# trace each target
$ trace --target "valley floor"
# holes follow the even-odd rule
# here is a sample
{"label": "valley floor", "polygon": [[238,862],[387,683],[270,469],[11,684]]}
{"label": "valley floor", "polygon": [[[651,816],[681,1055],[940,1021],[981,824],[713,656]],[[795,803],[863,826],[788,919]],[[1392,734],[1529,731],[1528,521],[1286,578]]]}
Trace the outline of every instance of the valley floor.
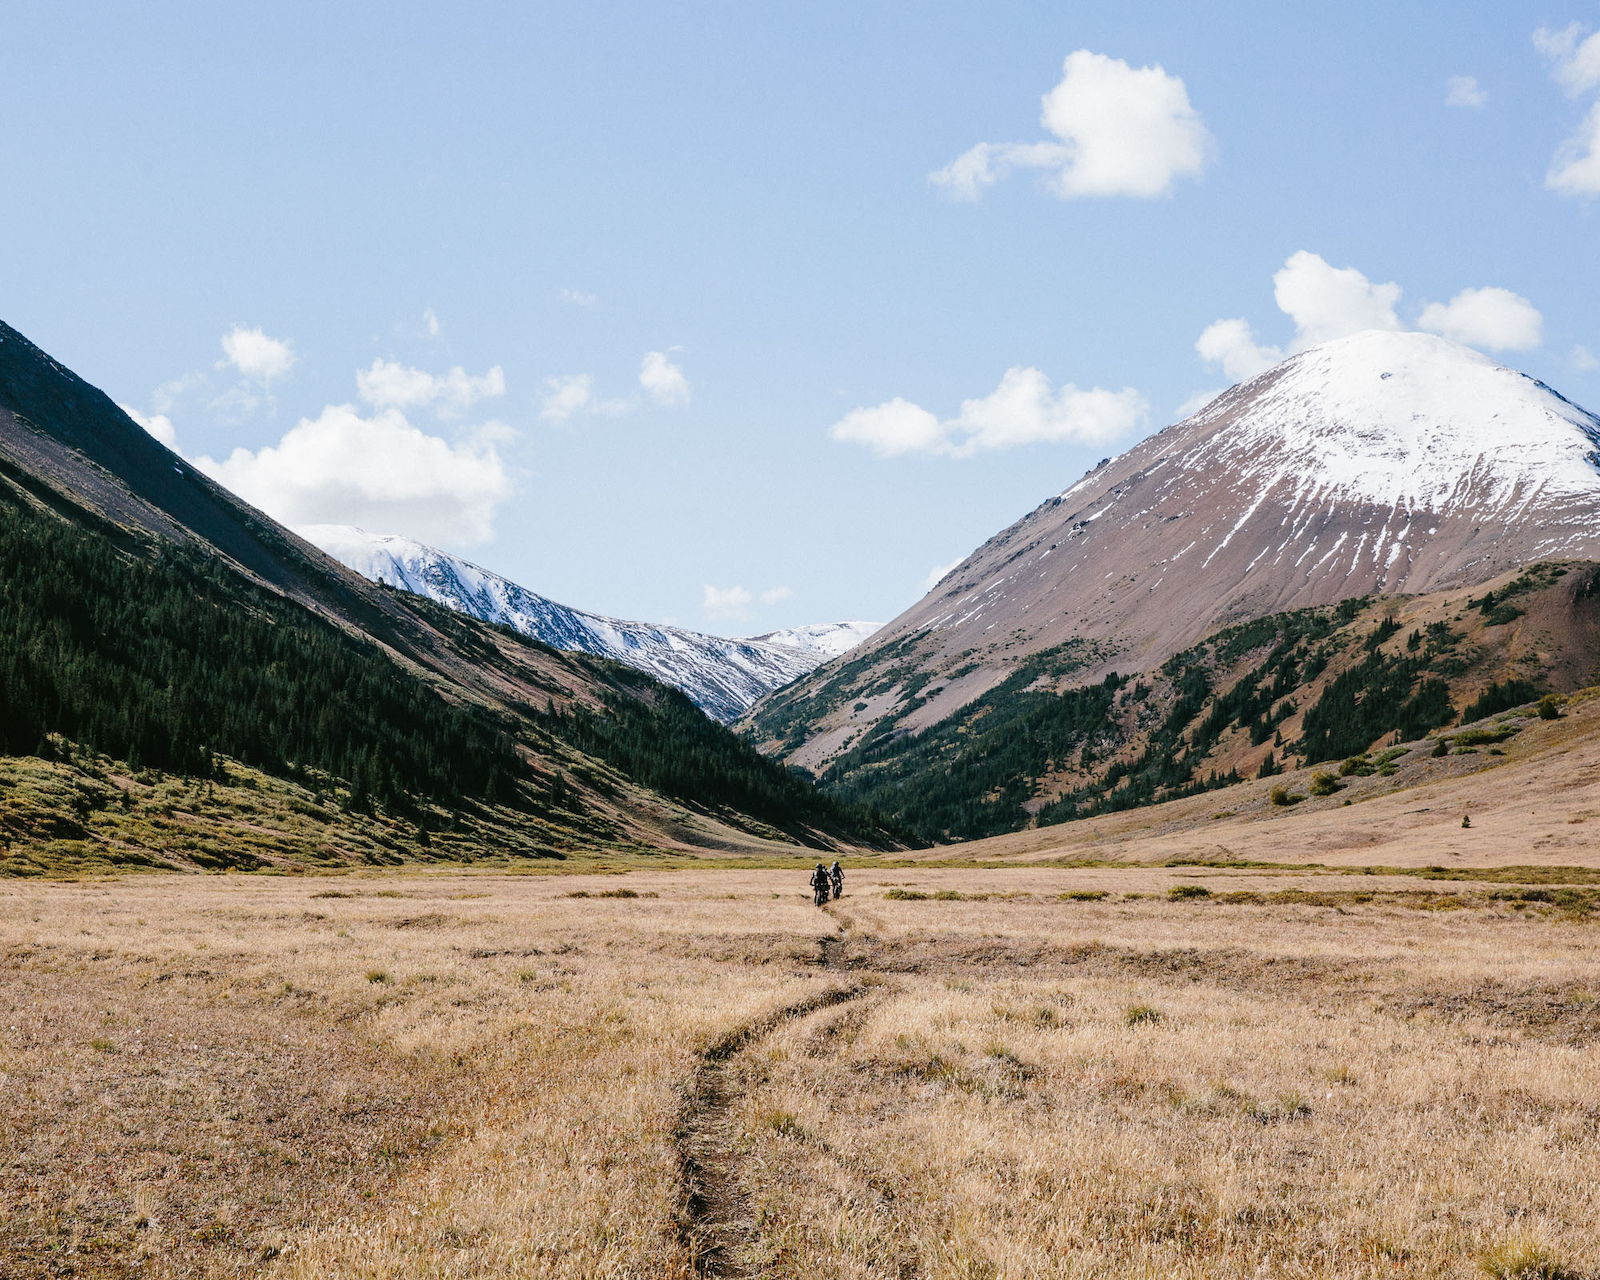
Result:
{"label": "valley floor", "polygon": [[139,876],[110,881],[0,881],[0,1269],[5,1275],[1042,1277],[1046,1276],[1600,1276],[1600,869],[1564,868],[1448,879],[1297,869],[1135,866],[855,869],[841,901],[818,912],[796,871],[679,871],[580,876],[373,872],[336,876]]}

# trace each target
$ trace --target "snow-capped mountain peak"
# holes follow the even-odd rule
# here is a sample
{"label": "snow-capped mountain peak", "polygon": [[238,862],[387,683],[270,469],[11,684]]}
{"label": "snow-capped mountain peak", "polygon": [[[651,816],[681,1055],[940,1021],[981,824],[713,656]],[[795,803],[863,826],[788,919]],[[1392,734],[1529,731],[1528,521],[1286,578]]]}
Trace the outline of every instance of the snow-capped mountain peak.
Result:
{"label": "snow-capped mountain peak", "polygon": [[710,716],[725,722],[733,720],[767,692],[788,683],[871,634],[882,624],[859,622],[816,624],[751,639],[725,638],[668,626],[614,619],[561,605],[466,560],[399,535],[374,534],[349,525],[319,525],[297,528],[299,534],[364,577],[423,596],[475,618],[501,624],[557,649],[590,653],[618,660],[681,689]]}
{"label": "snow-capped mountain peak", "polygon": [[[1314,346],[1217,397],[1199,412],[1140,441],[990,539],[851,657],[882,682],[905,677],[908,640],[930,690],[896,728],[919,732],[994,685],[1030,654],[1071,643],[1094,658],[1072,677],[1093,682],[1111,671],[1147,670],[1212,631],[1264,615],[1372,594],[1418,594],[1473,586],[1541,559],[1600,559],[1600,419],[1534,379],[1463,346],[1423,333],[1369,331]],[[868,730],[877,708],[865,715],[835,709],[791,760],[816,770]]]}
{"label": "snow-capped mountain peak", "polygon": [[[1442,511],[1466,498],[1491,510],[1543,497],[1589,496],[1600,490],[1596,451],[1600,446],[1600,420],[1537,381],[1475,351],[1426,333],[1369,331],[1313,347],[1213,401],[1191,420],[1200,426],[1237,416],[1237,420],[1207,442],[1210,448],[1248,456],[1263,448],[1272,454],[1251,467],[1263,480],[1298,472],[1309,495]],[[1184,457],[1188,465],[1205,464],[1205,447]]]}

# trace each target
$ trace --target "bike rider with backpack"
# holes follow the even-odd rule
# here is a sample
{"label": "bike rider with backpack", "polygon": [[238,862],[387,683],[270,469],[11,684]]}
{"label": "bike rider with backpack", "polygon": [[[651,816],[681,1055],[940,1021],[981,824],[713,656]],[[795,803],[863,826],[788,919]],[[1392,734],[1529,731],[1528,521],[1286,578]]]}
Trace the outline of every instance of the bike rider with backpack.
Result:
{"label": "bike rider with backpack", "polygon": [[829,872],[832,890],[832,897],[836,900],[842,896],[843,878],[842,866],[839,861],[835,859]]}
{"label": "bike rider with backpack", "polygon": [[818,861],[809,881],[814,893],[814,905],[820,907],[828,903],[831,886],[831,881],[828,871],[824,864]]}

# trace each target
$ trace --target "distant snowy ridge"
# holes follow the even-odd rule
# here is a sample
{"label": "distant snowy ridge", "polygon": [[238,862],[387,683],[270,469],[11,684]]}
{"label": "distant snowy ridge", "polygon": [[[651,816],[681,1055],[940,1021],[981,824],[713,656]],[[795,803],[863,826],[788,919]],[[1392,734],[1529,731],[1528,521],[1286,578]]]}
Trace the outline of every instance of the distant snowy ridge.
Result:
{"label": "distant snowy ridge", "polygon": [[714,719],[730,723],[768,692],[793,681],[877,631],[882,624],[857,621],[809,625],[753,638],[724,638],[673,627],[610,618],[561,605],[485,569],[440,550],[401,536],[374,534],[348,525],[313,525],[295,531],[364,577],[426,597],[471,617],[506,626],[554,648],[606,656],[679,688]]}
{"label": "distant snowy ridge", "polygon": [[842,655],[881,628],[883,623],[854,621],[848,622],[804,625],[799,627],[774,631],[750,638],[754,641],[819,654],[816,665],[825,660]]}

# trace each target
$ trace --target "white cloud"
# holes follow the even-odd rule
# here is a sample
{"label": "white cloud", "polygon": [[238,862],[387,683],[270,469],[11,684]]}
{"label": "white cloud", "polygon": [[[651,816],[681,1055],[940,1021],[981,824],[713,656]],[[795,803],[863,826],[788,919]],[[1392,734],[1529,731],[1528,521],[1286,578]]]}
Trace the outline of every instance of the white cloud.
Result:
{"label": "white cloud", "polygon": [[718,620],[744,620],[751,616],[750,606],[754,598],[750,592],[741,586],[718,588],[706,583],[703,588],[703,609],[708,617]]}
{"label": "white cloud", "polygon": [[925,593],[931,590],[951,572],[963,562],[965,558],[958,558],[945,565],[935,567],[930,570],[921,587]]}
{"label": "white cloud", "polygon": [[247,378],[264,384],[286,374],[297,360],[290,342],[269,337],[258,327],[253,329],[237,326],[220,340],[226,358],[222,365],[231,364]]}
{"label": "white cloud", "polygon": [[761,602],[766,605],[772,605],[780,603],[790,598],[793,592],[786,586],[779,586],[763,591],[760,596]]}
{"label": "white cloud", "polygon": [[1528,300],[1503,288],[1462,289],[1448,304],[1430,303],[1417,320],[1420,329],[1442,335],[1454,341],[1488,350],[1526,350],[1538,346],[1542,340],[1542,315]]}
{"label": "white cloud", "polygon": [[830,427],[830,435],[836,441],[866,445],[881,457],[888,457],[916,451],[943,452],[947,444],[945,427],[934,414],[898,396],[891,401],[869,408],[857,408]]}
{"label": "white cloud", "polygon": [[684,406],[689,403],[691,394],[690,386],[680,367],[670,361],[664,353],[651,351],[643,357],[639,379],[640,386],[659,404],[671,406]]}
{"label": "white cloud", "polygon": [[1304,250],[1294,253],[1274,276],[1274,294],[1278,307],[1296,322],[1297,334],[1294,350],[1371,329],[1395,331],[1403,328],[1394,309],[1403,291],[1397,283],[1374,284],[1356,268],[1334,268],[1318,255]]}
{"label": "white cloud", "polygon": [[575,289],[565,288],[560,291],[560,298],[563,302],[589,309],[597,307],[599,303],[599,299],[595,294]]}
{"label": "white cloud", "polygon": [[1592,195],[1600,193],[1600,101],[1591,107],[1576,131],[1558,147],[1546,180],[1547,188],[1568,195]]}
{"label": "white cloud", "polygon": [[1589,372],[1600,366],[1600,361],[1584,345],[1576,345],[1569,357],[1569,362],[1576,371],[1583,372]]}
{"label": "white cloud", "polygon": [[[1541,27],[1533,33],[1535,47],[1551,62],[1551,77],[1563,87],[1569,97],[1578,98],[1600,88],[1600,31],[1580,39],[1581,27],[1575,23],[1559,31]],[[1574,132],[1558,146],[1546,179],[1546,187],[1562,194],[1578,196],[1600,194],[1600,99],[1590,107]]]}
{"label": "white cloud", "polygon": [[418,430],[396,409],[385,409],[366,419],[353,405],[327,406],[317,419],[303,419],[274,445],[253,452],[240,448],[221,462],[204,456],[193,461],[202,471],[287,525],[354,524],[370,529],[400,532],[427,542],[469,544],[491,537],[494,511],[510,494],[510,484],[494,443],[507,435],[505,428],[492,424],[465,441],[454,443]]}
{"label": "white cloud", "polygon": [[460,365],[439,376],[376,358],[371,367],[356,373],[358,392],[362,398],[377,407],[411,408],[432,405],[444,413],[463,412],[478,399],[505,395],[505,380],[500,366],[494,366],[484,375],[476,377],[467,374]]}
{"label": "white cloud", "polygon": [[1559,31],[1543,27],[1537,28],[1532,37],[1534,45],[1552,64],[1551,76],[1573,98],[1600,87],[1600,31],[1580,39],[1582,27],[1576,22]]}
{"label": "white cloud", "polygon": [[[1217,320],[1204,330],[1195,344],[1196,350],[1207,363],[1220,365],[1228,378],[1235,382],[1242,382],[1259,374],[1281,361],[1283,354],[1278,347],[1261,345],[1256,342],[1253,330],[1244,318]],[[1186,412],[1179,410],[1184,416],[1203,406],[1206,400],[1194,405],[1192,396],[1185,404]]]}
{"label": "white cloud", "polygon": [[1168,194],[1177,178],[1200,176],[1213,143],[1200,117],[1190,103],[1184,82],[1157,65],[1133,69],[1124,61],[1080,49],[1065,58],[1062,80],[1042,98],[1041,124],[1060,141],[997,144],[979,143],[929,179],[959,199],[973,199],[1016,167],[1054,170],[1049,185],[1060,198],[1126,196],[1149,198]]}
{"label": "white cloud", "polygon": [[169,449],[177,451],[175,428],[169,418],[163,414],[153,414],[147,417],[128,405],[118,406],[136,423],[154,438]]}
{"label": "white cloud", "polygon": [[1461,108],[1483,108],[1486,104],[1489,97],[1473,76],[1457,75],[1449,77],[1445,102],[1447,106]]}
{"label": "white cloud", "polygon": [[[262,399],[247,383],[241,382],[209,400],[206,405],[218,421],[233,424],[243,422],[261,405]],[[269,396],[266,401],[275,408],[275,400]]]}
{"label": "white cloud", "polygon": [[1053,393],[1047,376],[1035,368],[1013,367],[1006,372],[996,390],[986,397],[964,400],[959,416],[942,422],[932,413],[899,397],[878,406],[853,410],[829,429],[834,440],[865,445],[884,458],[917,451],[965,458],[981,450],[996,450],[1037,443],[1105,444],[1130,432],[1145,418],[1149,407],[1142,394],[1128,387],[1118,393],[1101,389],[1081,390],[1068,383]]}
{"label": "white cloud", "polygon": [[1214,388],[1191,393],[1179,406],[1177,410],[1177,420],[1182,421],[1202,409],[1228,388]]}
{"label": "white cloud", "polygon": [[540,417],[548,421],[565,422],[575,414],[590,409],[593,403],[593,378],[589,374],[546,378],[548,391],[542,402]]}
{"label": "white cloud", "polygon": [[432,337],[438,337],[441,331],[441,324],[436,314],[432,308],[428,306],[423,313],[423,320],[427,333]]}
{"label": "white cloud", "polygon": [[205,375],[198,373],[191,373],[162,384],[152,393],[153,407],[158,414],[164,414],[171,410],[179,398],[206,382]]}
{"label": "white cloud", "polygon": [[[1334,268],[1314,252],[1298,251],[1274,275],[1274,294],[1278,307],[1296,323],[1296,336],[1287,350],[1258,343],[1251,325],[1243,318],[1215,320],[1196,341],[1196,349],[1206,362],[1222,367],[1227,376],[1239,382],[1259,374],[1283,358],[1317,344],[1367,330],[1399,331],[1405,328],[1395,309],[1403,291],[1397,283],[1375,284],[1356,268]],[[1465,288],[1447,304],[1428,304],[1418,319],[1417,327],[1486,350],[1527,350],[1542,341],[1542,315],[1528,300],[1501,287]],[[1183,410],[1199,407],[1192,397]]]}

